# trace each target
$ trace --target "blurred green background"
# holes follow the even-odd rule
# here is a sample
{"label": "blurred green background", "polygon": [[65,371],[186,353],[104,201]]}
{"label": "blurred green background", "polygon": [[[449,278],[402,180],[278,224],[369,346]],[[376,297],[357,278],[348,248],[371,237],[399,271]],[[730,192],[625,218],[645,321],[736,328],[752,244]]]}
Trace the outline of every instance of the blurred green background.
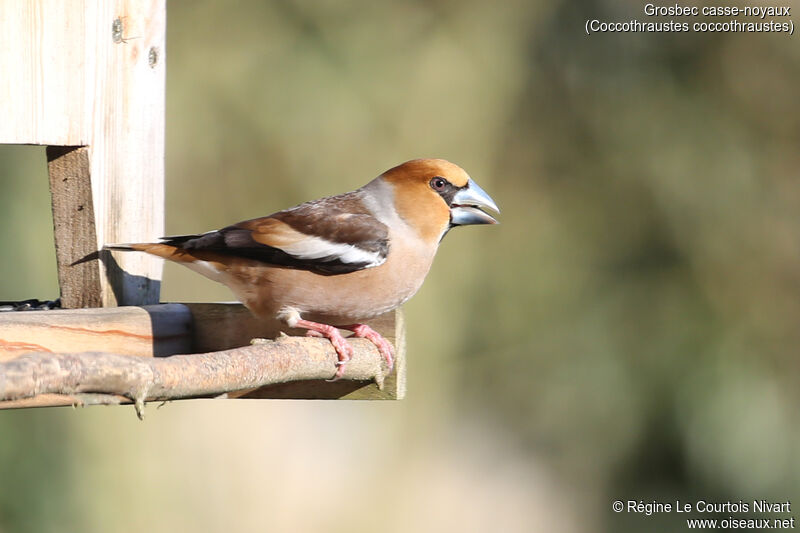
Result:
{"label": "blurred green background", "polygon": [[[501,226],[458,229],[447,235],[425,287],[405,307],[408,322],[409,392],[403,402],[195,401],[150,407],[142,424],[129,407],[0,412],[0,532],[229,531],[545,531],[552,532],[683,531],[683,517],[614,514],[614,499],[736,501],[797,499],[800,485],[800,435],[797,346],[800,341],[800,112],[797,105],[800,53],[796,38],[781,34],[583,34],[585,19],[640,20],[643,2],[591,1],[280,2],[170,2],[168,9],[167,150],[167,233],[202,232],[322,196],[356,188],[394,164],[416,157],[444,157],[462,165],[502,208]],[[44,148],[0,146],[0,299],[54,298],[57,292]],[[226,289],[177,266],[165,266],[163,301],[232,300]]]}

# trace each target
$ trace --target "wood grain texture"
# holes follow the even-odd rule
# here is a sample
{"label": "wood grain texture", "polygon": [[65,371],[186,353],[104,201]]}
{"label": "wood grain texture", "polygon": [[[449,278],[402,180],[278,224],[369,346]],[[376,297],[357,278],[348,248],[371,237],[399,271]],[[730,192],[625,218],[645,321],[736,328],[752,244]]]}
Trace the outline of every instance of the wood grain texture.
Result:
{"label": "wood grain texture", "polygon": [[[281,336],[276,340],[224,351],[157,358],[148,358],[102,352],[62,353],[30,353],[0,364],[0,409],[3,401],[17,402],[27,399],[35,402],[40,394],[112,396],[115,404],[119,395],[135,402],[137,414],[142,418],[145,402],[216,396],[233,391],[289,381],[294,382],[325,379],[336,373],[337,355],[331,343],[320,338]],[[343,380],[383,383],[385,371],[383,358],[373,343],[365,339],[354,339],[352,357],[344,369]]]}
{"label": "wood grain texture", "polygon": [[90,144],[91,136],[91,115],[94,90],[91,73],[95,65],[87,39],[87,32],[92,29],[91,22],[95,17],[96,6],[86,5],[97,3],[71,0],[0,1],[0,79],[0,112],[3,119],[0,123],[0,143],[15,144],[68,145],[74,146]]}
{"label": "wood grain texture", "polygon": [[[166,21],[165,0],[28,0],[19,2],[0,2],[0,127],[0,143],[87,146],[95,223],[94,250],[107,243],[150,241],[162,236],[164,223],[164,174],[165,36]],[[140,253],[117,257],[102,267],[97,262],[91,263],[99,272],[101,299],[103,306],[158,303],[162,263],[156,258]]]}
{"label": "wood grain texture", "polygon": [[187,308],[179,304],[163,304],[152,306],[136,307],[132,306],[103,309],[92,309],[8,312],[0,314],[0,361],[12,359],[29,352],[67,352],[101,351],[147,357],[172,355],[192,352],[192,316]]}
{"label": "wood grain texture", "polygon": [[[108,243],[141,242],[153,241],[164,234],[164,153],[166,45],[166,0],[87,0],[85,4],[94,15],[89,22],[91,33],[87,32],[87,43],[94,54],[96,76],[92,76],[95,98],[91,107],[93,117],[90,142],[91,170],[97,226],[97,248]],[[115,254],[112,261],[105,263],[109,285],[104,286],[103,306],[156,304],[159,300],[162,261],[147,254]],[[157,61],[151,65],[151,50],[157,54]],[[120,25],[118,33],[113,32],[116,20]]]}
{"label": "wood grain texture", "polygon": [[[220,351],[249,345],[252,338],[259,337],[276,338],[282,328],[277,324],[259,322],[240,304],[194,304],[190,303],[118,308],[16,312],[0,313],[0,362],[14,359],[31,352],[58,353],[101,352],[150,357]],[[375,383],[362,381],[341,381],[333,383],[317,380],[284,383],[258,389],[232,393],[230,397],[321,399],[325,398],[362,399],[402,399],[405,395],[406,371],[403,321],[401,312],[391,312],[368,323],[396,345],[395,369],[384,381],[383,389],[379,390]],[[51,397],[48,401],[39,397],[4,405],[8,407],[19,407],[73,404],[75,399]],[[286,332],[303,336],[303,330],[291,330]]]}
{"label": "wood grain texture", "polygon": [[76,264],[76,262],[95,251],[96,235],[94,209],[92,195],[88,147],[71,147],[49,146],[47,152],[57,265],[61,302],[63,308],[99,307],[102,303],[101,278],[97,259]]}

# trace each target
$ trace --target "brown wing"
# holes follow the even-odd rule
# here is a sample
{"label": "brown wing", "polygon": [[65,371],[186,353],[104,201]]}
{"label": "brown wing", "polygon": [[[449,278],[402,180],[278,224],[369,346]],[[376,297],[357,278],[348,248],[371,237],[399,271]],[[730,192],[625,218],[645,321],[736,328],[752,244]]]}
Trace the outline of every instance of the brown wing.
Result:
{"label": "brown wing", "polygon": [[304,269],[327,274],[340,274],[377,266],[385,262],[389,247],[387,227],[371,215],[360,200],[359,191],[306,203],[269,216],[241,222],[219,230],[199,235],[188,235],[163,238],[163,243],[189,251],[206,251],[252,259],[275,265]]}

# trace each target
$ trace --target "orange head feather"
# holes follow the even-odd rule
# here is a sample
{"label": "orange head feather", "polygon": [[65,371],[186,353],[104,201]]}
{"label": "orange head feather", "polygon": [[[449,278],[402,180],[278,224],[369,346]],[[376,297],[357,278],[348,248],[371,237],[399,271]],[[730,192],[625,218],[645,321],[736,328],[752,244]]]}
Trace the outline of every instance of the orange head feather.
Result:
{"label": "orange head feather", "polygon": [[455,189],[466,186],[470,177],[461,167],[443,159],[415,159],[397,166],[383,173],[380,178],[393,186],[395,208],[399,216],[415,229],[424,240],[436,243],[450,226],[450,206],[447,199],[446,191],[436,190],[441,183],[437,178],[442,178]]}

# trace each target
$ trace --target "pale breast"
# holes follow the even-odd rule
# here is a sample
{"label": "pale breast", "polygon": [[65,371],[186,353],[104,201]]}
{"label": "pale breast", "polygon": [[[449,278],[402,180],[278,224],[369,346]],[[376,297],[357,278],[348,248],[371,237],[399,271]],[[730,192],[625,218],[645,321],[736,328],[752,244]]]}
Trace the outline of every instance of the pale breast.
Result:
{"label": "pale breast", "polygon": [[303,318],[335,324],[343,324],[368,319],[396,308],[413,296],[421,286],[431,266],[436,250],[423,246],[419,240],[407,239],[392,239],[387,260],[379,266],[345,274],[325,275],[298,269],[271,267],[256,263],[239,268],[237,272],[230,272],[226,283],[249,309],[258,315],[273,317],[284,309],[296,309]]}

